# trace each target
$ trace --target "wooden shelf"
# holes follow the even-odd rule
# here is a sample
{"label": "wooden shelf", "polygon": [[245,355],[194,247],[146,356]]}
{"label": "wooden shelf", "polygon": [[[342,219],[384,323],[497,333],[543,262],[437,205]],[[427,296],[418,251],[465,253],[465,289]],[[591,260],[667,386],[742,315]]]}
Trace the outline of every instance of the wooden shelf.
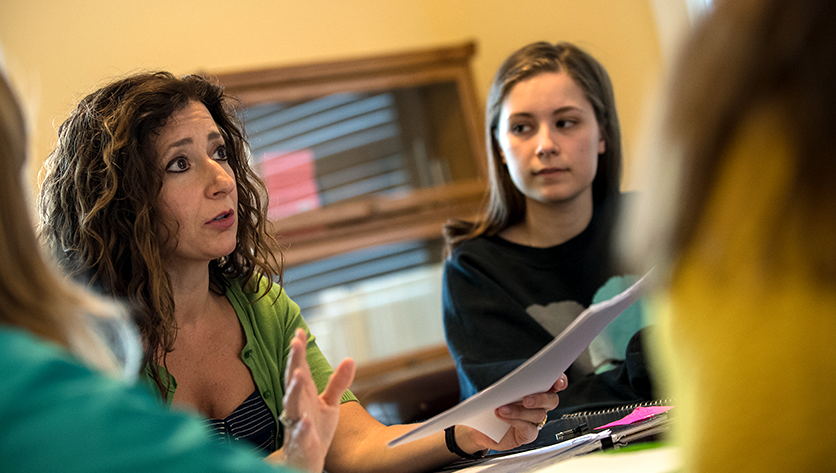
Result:
{"label": "wooden shelf", "polygon": [[472,219],[481,204],[484,193],[485,184],[475,180],[450,185],[443,188],[425,189],[400,198],[376,197],[353,202],[346,202],[304,212],[274,222],[277,239],[287,248],[284,255],[286,267],[291,267],[324,258],[372,246],[411,240],[438,238],[442,236],[442,226],[450,218]]}

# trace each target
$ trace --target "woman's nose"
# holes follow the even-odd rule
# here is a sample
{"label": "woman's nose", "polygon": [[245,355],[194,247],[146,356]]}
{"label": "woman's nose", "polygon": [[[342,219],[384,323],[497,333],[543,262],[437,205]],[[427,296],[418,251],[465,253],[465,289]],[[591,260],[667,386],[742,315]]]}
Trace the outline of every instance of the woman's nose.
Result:
{"label": "woman's nose", "polygon": [[223,166],[220,161],[210,160],[210,183],[207,190],[211,197],[220,196],[225,196],[232,192],[235,188],[236,184],[234,174],[227,166]]}

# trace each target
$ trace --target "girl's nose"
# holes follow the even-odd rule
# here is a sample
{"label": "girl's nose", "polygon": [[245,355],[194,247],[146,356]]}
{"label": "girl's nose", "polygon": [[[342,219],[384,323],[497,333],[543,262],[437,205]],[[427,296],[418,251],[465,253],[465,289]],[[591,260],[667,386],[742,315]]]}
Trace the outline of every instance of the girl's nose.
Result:
{"label": "girl's nose", "polygon": [[541,159],[551,154],[557,154],[558,149],[556,143],[553,139],[551,132],[548,126],[542,126],[537,136],[537,144],[536,155]]}

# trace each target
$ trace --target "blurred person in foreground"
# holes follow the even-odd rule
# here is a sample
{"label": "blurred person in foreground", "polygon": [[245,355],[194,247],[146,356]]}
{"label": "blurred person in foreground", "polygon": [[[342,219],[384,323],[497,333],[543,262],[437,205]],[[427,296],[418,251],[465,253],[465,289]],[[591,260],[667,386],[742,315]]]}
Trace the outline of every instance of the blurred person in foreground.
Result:
{"label": "blurred person in foreground", "polygon": [[825,0],[736,0],[718,2],[687,42],[675,68],[663,101],[657,133],[649,136],[650,159],[644,167],[646,198],[627,217],[627,257],[637,267],[653,266],[659,290],[653,305],[660,320],[661,361],[677,408],[676,440],[683,446],[685,472],[836,471],[836,460],[829,438],[817,432],[836,421],[832,403],[836,382],[836,137],[836,2]]}

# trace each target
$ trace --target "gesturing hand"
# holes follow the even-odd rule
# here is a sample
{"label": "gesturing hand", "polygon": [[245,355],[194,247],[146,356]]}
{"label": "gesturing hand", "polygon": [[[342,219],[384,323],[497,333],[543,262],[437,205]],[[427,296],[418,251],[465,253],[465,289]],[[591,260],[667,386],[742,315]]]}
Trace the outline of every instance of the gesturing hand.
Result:
{"label": "gesturing hand", "polygon": [[325,390],[319,396],[306,359],[306,333],[298,328],[291,342],[290,353],[287,363],[282,415],[280,419],[285,426],[283,446],[279,452],[269,458],[306,471],[321,473],[324,467],[324,462],[338,423],[341,397],[353,380],[355,369],[354,361],[346,358],[336,369],[332,375]]}

